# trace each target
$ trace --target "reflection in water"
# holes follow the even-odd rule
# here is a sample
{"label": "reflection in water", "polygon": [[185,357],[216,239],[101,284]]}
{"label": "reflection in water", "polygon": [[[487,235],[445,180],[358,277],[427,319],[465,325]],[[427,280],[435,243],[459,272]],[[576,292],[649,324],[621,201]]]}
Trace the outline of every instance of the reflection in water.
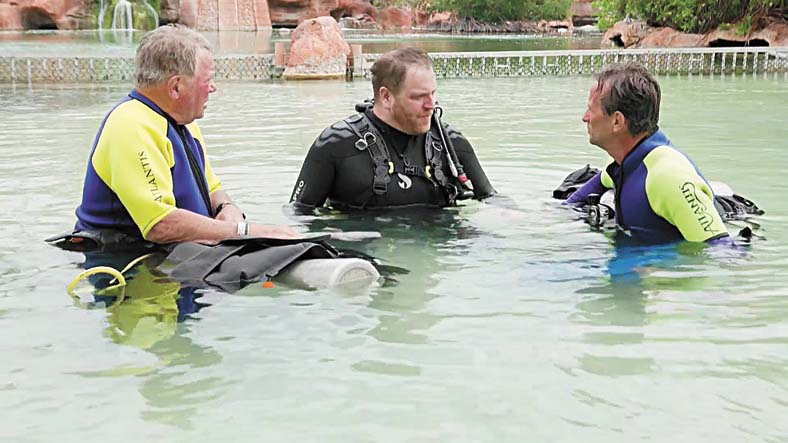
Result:
{"label": "reflection in water", "polygon": [[[210,304],[199,301],[203,293],[169,279],[156,268],[164,258],[159,254],[143,261],[124,274],[127,278],[126,286],[116,287],[110,276],[102,275],[93,276],[89,279],[95,290],[94,302],[89,306],[106,306],[109,326],[104,330],[104,335],[115,343],[142,349],[159,358],[156,364],[143,367],[124,367],[80,373],[86,377],[125,377],[130,375],[145,376],[140,391],[150,409],[141,413],[146,420],[188,428],[192,427],[191,418],[201,405],[220,395],[220,390],[226,383],[212,377],[200,379],[190,376],[187,381],[180,381],[184,369],[172,370],[177,367],[196,368],[217,365],[222,361],[221,356],[211,348],[195,344],[187,336],[190,325],[181,323]],[[138,253],[123,254],[86,254],[85,269],[100,266],[110,266],[119,269],[139,255]]]}
{"label": "reflection in water", "polygon": [[[593,298],[578,302],[575,321],[595,327],[584,334],[583,342],[601,346],[615,352],[616,347],[643,344],[645,340],[644,328],[665,316],[649,310],[649,295],[657,293],[662,289],[685,292],[702,291],[712,282],[707,269],[714,266],[714,261],[727,257],[741,256],[742,252],[727,245],[711,246],[701,243],[680,242],[660,245],[636,245],[616,243],[613,250],[614,254],[607,263],[607,280],[604,285],[591,286],[578,290],[578,294],[593,294]],[[580,359],[580,367],[591,373],[610,376],[632,375],[654,372],[658,367],[653,358],[640,356],[616,356],[585,353]]]}
{"label": "reflection in water", "polygon": [[[429,342],[428,331],[444,317],[429,312],[426,305],[436,297],[427,288],[435,288],[441,275],[461,269],[462,258],[469,253],[467,247],[459,244],[459,240],[478,237],[482,234],[459,213],[459,208],[422,208],[405,211],[372,211],[314,217],[302,220],[312,233],[335,229],[346,232],[357,231],[379,231],[382,237],[364,245],[348,243],[341,246],[358,249],[375,257],[385,257],[384,263],[409,270],[406,276],[389,276],[383,286],[372,293],[369,306],[380,313],[376,317],[378,323],[365,333],[380,342],[414,345],[422,345]],[[358,371],[410,376],[420,375],[421,369],[401,362],[364,360],[352,365]]]}
{"label": "reflection in water", "polygon": [[[362,33],[346,31],[345,36],[349,44],[361,44],[365,53],[381,53],[403,46],[415,46],[430,52],[459,52],[599,49],[602,35],[582,35],[565,37],[522,35],[475,35]],[[32,53],[42,56],[96,56],[119,55],[133,56],[136,47],[145,31],[131,29],[108,29],[102,30],[67,31],[0,32],[0,53],[13,56],[27,56]],[[273,54],[275,41],[284,43],[287,52],[291,43],[291,31],[282,29],[270,29],[255,31],[203,32],[219,55],[246,54]]]}

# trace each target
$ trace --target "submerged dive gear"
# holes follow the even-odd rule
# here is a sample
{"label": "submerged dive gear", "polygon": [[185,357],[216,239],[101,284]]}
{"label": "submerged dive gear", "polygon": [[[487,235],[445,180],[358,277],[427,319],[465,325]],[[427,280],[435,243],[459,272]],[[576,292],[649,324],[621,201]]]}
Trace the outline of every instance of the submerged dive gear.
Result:
{"label": "submerged dive gear", "polygon": [[[67,286],[70,294],[80,281],[96,274],[108,274],[116,278],[109,282],[108,288],[122,287],[128,277],[124,275],[139,262],[155,254],[159,258],[157,269],[176,281],[191,287],[216,287],[228,292],[233,292],[253,282],[268,281],[291,269],[283,277],[286,283],[302,287],[325,287],[348,283],[372,282],[380,276],[379,270],[387,270],[392,267],[380,265],[374,257],[348,249],[336,249],[325,241],[333,237],[355,240],[360,240],[379,237],[379,233],[367,232],[348,233],[344,238],[341,234],[331,234],[301,239],[283,239],[252,237],[225,240],[215,245],[207,245],[194,242],[158,246],[152,253],[146,250],[132,249],[108,249],[106,245],[92,249],[82,249],[91,264]],[[75,233],[48,239],[51,244],[70,250],[77,250],[69,240],[76,238],[102,238],[100,233]],[[86,247],[90,244],[99,245],[95,240],[85,240],[76,244]]]}
{"label": "submerged dive gear", "polygon": [[66,233],[53,236],[45,239],[47,243],[65,250],[79,252],[106,252],[136,250],[152,250],[159,249],[160,246],[142,239],[139,235],[126,233],[118,230],[105,229],[103,230],[76,230]]}
{"label": "submerged dive gear", "polygon": [[[762,215],[766,213],[752,201],[732,191],[728,186],[718,182],[710,181],[710,185],[714,191],[714,205],[721,218],[726,222],[739,221],[747,221],[753,225],[740,230],[738,236],[747,241],[755,236],[761,238],[752,231],[760,226],[749,220],[754,216]],[[577,208],[591,227],[596,229],[605,226],[606,222],[615,218],[615,210],[612,197],[613,191],[600,187],[600,191],[605,192],[602,196],[593,191],[585,197],[585,201],[576,201],[569,204],[578,204]],[[572,172],[564,179],[560,186],[553,191],[553,198],[565,200],[570,198],[574,192],[590,181],[599,179],[600,170],[586,166]]]}

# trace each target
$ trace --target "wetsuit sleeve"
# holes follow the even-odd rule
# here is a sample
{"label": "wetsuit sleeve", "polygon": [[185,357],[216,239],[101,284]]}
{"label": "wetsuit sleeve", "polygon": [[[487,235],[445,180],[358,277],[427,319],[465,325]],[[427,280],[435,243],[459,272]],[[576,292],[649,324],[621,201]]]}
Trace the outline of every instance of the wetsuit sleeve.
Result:
{"label": "wetsuit sleeve", "polygon": [[491,184],[480,163],[470,142],[454,127],[447,125],[446,131],[454,147],[459,161],[462,165],[467,176],[472,182],[474,189],[474,198],[480,200],[491,196],[498,193]]}
{"label": "wetsuit sleeve", "polygon": [[587,182],[579,189],[572,193],[568,199],[563,203],[569,205],[578,204],[582,204],[586,203],[587,199],[590,194],[595,194],[602,195],[607,189],[602,182],[602,178],[603,172],[599,172]]}
{"label": "wetsuit sleeve", "polygon": [[196,123],[192,123],[187,126],[192,135],[200,144],[203,150],[203,157],[205,160],[205,175],[210,194],[221,188],[221,183],[214,173],[211,166],[207,153],[206,143],[205,142],[200,129]]}
{"label": "wetsuit sleeve", "polygon": [[335,174],[335,168],[330,154],[331,140],[328,133],[331,129],[326,129],[315,141],[309,149],[292,192],[290,201],[294,206],[309,209],[323,206],[333,185]]}
{"label": "wetsuit sleeve", "polygon": [[646,179],[646,194],[653,211],[678,228],[685,239],[689,241],[700,242],[712,240],[727,236],[728,233],[721,218],[714,205],[713,191],[708,184],[699,174],[689,160],[675,149],[665,146],[654,149],[644,160],[648,173]]}
{"label": "wetsuit sleeve", "polygon": [[108,117],[91,160],[93,168],[104,183],[116,194],[145,238],[153,226],[176,209],[173,188],[173,181],[170,170],[175,165],[171,142],[166,138],[167,122],[163,119],[152,121],[141,114],[137,120],[131,115],[113,113]]}
{"label": "wetsuit sleeve", "polygon": [[574,204],[585,204],[589,195],[594,194],[603,195],[608,190],[614,188],[614,183],[611,176],[608,174],[608,169],[613,161],[612,158],[603,170],[586,183],[579,189],[572,194],[563,204],[571,205]]}

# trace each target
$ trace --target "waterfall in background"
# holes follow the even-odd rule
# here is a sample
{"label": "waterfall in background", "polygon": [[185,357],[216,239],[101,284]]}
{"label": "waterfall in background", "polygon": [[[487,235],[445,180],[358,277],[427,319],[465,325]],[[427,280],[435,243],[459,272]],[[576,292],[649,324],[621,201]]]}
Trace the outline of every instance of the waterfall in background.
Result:
{"label": "waterfall in background", "polygon": [[127,0],[119,0],[115,6],[113,14],[112,24],[111,26],[112,30],[128,30],[133,29],[132,7],[130,2]]}

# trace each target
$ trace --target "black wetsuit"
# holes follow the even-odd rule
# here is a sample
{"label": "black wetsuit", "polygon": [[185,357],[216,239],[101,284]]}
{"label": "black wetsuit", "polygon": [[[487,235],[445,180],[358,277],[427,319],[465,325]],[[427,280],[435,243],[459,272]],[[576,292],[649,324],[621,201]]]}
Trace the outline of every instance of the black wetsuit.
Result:
{"label": "black wetsuit", "polygon": [[[305,159],[290,200],[296,207],[307,208],[321,207],[326,203],[334,209],[362,209],[391,208],[407,206],[422,206],[443,207],[452,203],[449,194],[445,188],[422,174],[406,174],[407,165],[423,171],[427,165],[425,150],[425,134],[415,136],[406,134],[390,126],[374,115],[371,108],[364,113],[382,135],[395,168],[384,194],[376,194],[373,189],[374,175],[374,163],[369,151],[356,149],[355,142],[360,139],[344,120],[334,124],[322,132],[312,145]],[[496,193],[485,174],[468,140],[458,130],[446,125],[446,133],[453,143],[459,161],[474,186],[474,198],[479,199],[490,197]],[[442,166],[446,177],[452,177],[446,160],[444,148]]]}

